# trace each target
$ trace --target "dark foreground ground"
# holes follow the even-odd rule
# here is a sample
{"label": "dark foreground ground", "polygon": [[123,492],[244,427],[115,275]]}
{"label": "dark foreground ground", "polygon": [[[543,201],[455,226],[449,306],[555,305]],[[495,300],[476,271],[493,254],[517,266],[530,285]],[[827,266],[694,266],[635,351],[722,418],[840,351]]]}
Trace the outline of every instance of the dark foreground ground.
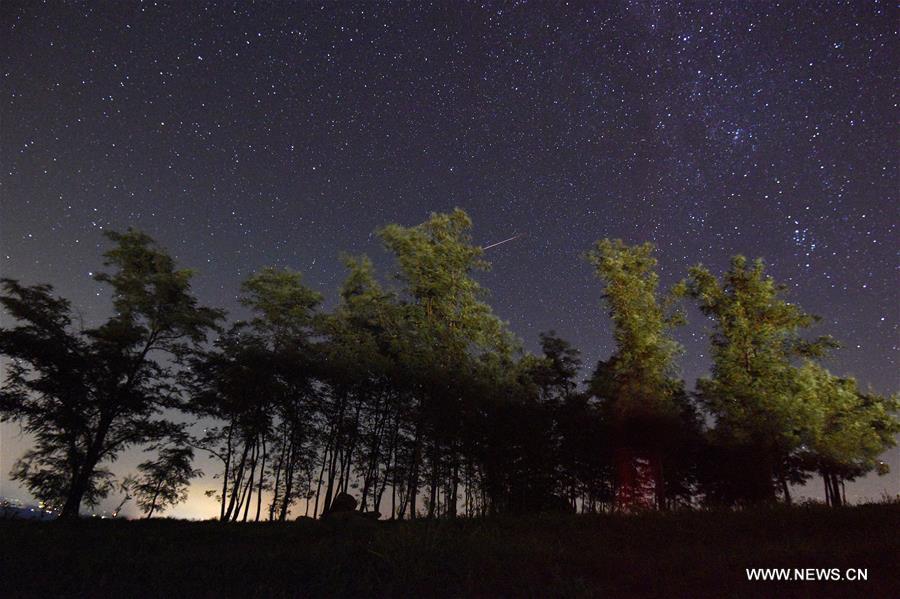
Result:
{"label": "dark foreground ground", "polygon": [[[833,510],[815,507],[730,513],[720,512],[610,516],[547,516],[411,523],[326,523],[305,521],[282,524],[227,525],[176,521],[89,521],[67,526],[58,523],[0,521],[0,595],[14,597],[326,597],[331,596],[498,597],[820,597],[825,596],[900,597],[900,504],[863,506]],[[747,582],[746,567],[809,568],[867,568],[867,582]]]}

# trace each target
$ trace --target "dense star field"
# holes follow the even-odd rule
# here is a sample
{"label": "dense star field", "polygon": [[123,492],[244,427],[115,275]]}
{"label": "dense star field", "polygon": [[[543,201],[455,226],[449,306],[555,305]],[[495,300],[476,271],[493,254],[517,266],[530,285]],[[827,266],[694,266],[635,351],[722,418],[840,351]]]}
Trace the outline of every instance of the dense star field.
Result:
{"label": "dense star field", "polygon": [[[884,393],[897,390],[897,168],[893,94],[898,53],[893,33],[897,9],[881,2],[685,3],[678,2],[353,4],[67,4],[6,1],[2,7],[0,271],[25,283],[50,282],[92,319],[109,313],[109,290],[91,278],[105,246],[102,231],[132,226],[150,233],[184,265],[198,270],[195,288],[201,301],[240,315],[236,300],[240,280],[266,264],[294,268],[332,304],[344,273],[338,253],[369,253],[383,274],[392,266],[372,230],[391,221],[413,226],[433,212],[463,207],[475,220],[474,240],[485,245],[521,234],[520,238],[485,252],[494,268],[479,278],[491,292],[491,305],[532,350],[541,331],[553,329],[582,351],[588,369],[612,351],[609,322],[600,303],[600,286],[581,254],[602,236],[656,243],[664,285],[674,284],[698,261],[719,273],[734,253],[765,257],[772,275],[791,287],[791,298],[824,319],[814,333],[833,335],[844,344],[828,365]],[[693,312],[690,324],[677,333],[686,350],[680,364],[689,384],[708,369],[706,322]],[[853,484],[847,495],[861,497],[900,492],[898,449],[888,454],[892,475]],[[3,424],[0,496],[18,493],[6,474],[27,443]]]}

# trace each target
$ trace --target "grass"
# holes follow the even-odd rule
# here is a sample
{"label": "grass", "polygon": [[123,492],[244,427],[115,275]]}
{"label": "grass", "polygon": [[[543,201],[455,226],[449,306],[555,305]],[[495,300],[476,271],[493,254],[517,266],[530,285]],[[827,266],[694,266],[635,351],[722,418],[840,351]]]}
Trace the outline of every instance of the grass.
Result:
{"label": "grass", "polygon": [[[900,596],[900,503],[829,509],[821,507],[776,508],[738,512],[692,512],[630,516],[557,515],[448,521],[326,523],[307,520],[283,524],[227,524],[165,520],[148,521],[86,521],[72,525],[0,520],[0,595],[22,597],[316,597],[339,596],[453,597],[805,597],[842,596],[879,597]],[[811,568],[868,568],[868,582],[748,582],[745,567]]]}

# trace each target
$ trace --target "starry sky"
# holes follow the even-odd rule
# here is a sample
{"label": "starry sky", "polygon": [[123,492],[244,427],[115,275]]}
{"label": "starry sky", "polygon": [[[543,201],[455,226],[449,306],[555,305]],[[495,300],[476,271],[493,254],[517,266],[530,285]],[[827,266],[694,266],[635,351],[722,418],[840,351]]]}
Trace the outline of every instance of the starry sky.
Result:
{"label": "starry sky", "polygon": [[[240,315],[235,298],[240,280],[264,265],[292,267],[333,302],[343,274],[339,252],[369,253],[384,273],[392,266],[372,231],[385,223],[417,224],[433,212],[462,207],[474,218],[474,241],[484,245],[522,233],[522,238],[486,251],[493,268],[481,277],[495,310],[533,351],[539,332],[553,328],[582,351],[588,367],[611,352],[610,324],[600,303],[600,287],[581,255],[597,238],[656,243],[663,284],[673,284],[697,261],[721,273],[733,253],[766,257],[771,273],[790,287],[790,298],[823,319],[814,332],[834,335],[845,344],[828,366],[884,393],[898,390],[897,129],[894,123],[897,8],[884,2],[647,2],[223,3],[42,3],[5,0],[2,6],[2,85],[0,101],[0,274],[30,283],[51,282],[91,321],[109,312],[109,293],[90,276],[100,265],[104,230],[134,226],[151,234],[186,266],[198,269],[195,290],[203,301]],[[688,382],[707,372],[705,321],[694,312],[691,324],[677,334],[686,349],[681,366]],[[891,451],[892,475],[852,485],[857,497],[900,492],[900,451]],[[25,442],[4,424],[0,495],[16,491],[5,475]]]}

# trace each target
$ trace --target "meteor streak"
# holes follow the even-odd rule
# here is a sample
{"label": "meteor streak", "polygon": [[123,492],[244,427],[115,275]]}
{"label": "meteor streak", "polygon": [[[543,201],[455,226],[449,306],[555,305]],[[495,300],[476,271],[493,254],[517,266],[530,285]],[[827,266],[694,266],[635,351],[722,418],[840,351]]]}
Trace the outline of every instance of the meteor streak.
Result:
{"label": "meteor streak", "polygon": [[517,234],[517,235],[501,241],[490,244],[481,248],[483,251],[509,242],[519,238],[525,234]]}

